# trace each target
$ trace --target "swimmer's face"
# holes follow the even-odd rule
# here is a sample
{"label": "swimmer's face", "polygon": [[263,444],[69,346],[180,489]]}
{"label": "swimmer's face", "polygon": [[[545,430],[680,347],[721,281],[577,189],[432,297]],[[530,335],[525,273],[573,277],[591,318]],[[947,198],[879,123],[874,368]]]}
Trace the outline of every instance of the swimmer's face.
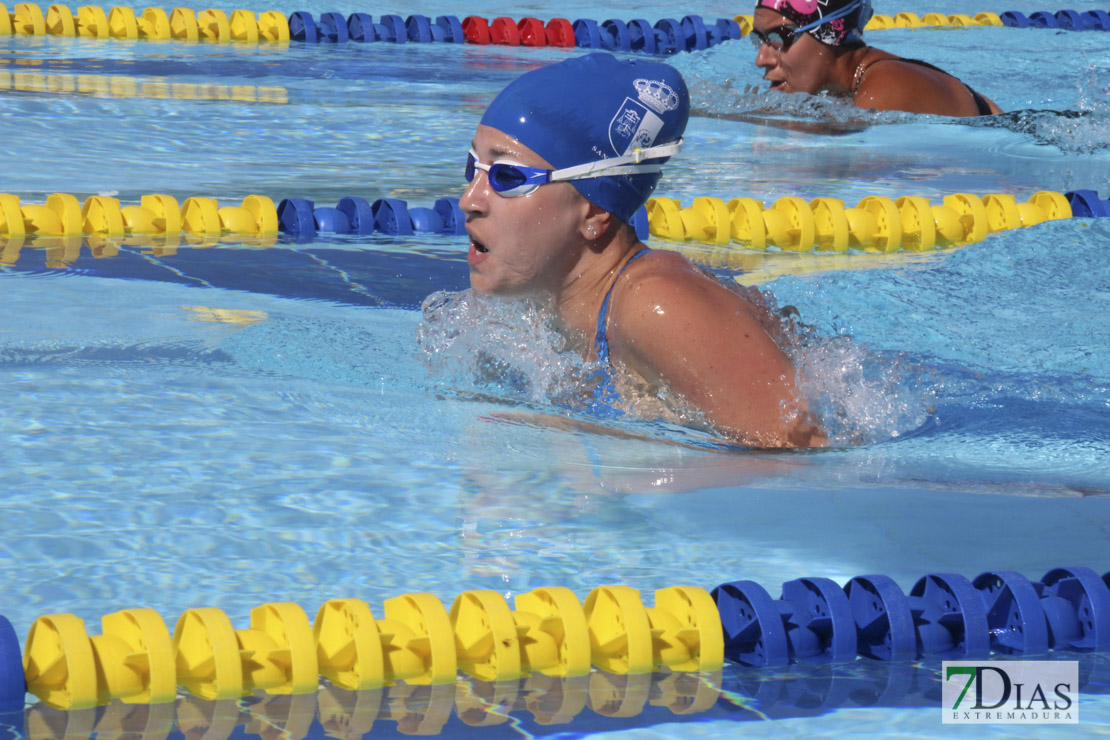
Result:
{"label": "swimmer's face", "polygon": [[[468,259],[471,287],[478,292],[501,295],[534,295],[557,292],[567,278],[577,256],[586,243],[586,218],[589,212],[589,202],[568,182],[559,182],[543,185],[527,195],[516,197],[504,197],[491,188],[485,171],[478,169],[458,204],[466,217],[466,227],[470,240]],[[479,163],[487,165],[506,160],[532,167],[555,169],[544,159],[512,137],[485,125],[479,125],[472,146]]]}
{"label": "swimmer's face", "polygon": [[[778,50],[765,43],[758,49],[755,64],[764,70],[764,79],[770,81],[770,89],[785,92],[817,93],[828,83],[831,67],[834,57],[827,47],[814,39],[807,33],[800,33],[788,47]],[[794,25],[785,16],[763,7],[754,11],[753,29],[765,34],[784,25]]]}

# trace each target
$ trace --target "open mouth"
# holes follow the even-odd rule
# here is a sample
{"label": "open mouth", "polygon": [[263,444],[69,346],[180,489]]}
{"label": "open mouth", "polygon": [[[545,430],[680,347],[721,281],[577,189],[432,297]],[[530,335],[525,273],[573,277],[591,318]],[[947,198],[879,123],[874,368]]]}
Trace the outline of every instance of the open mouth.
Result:
{"label": "open mouth", "polygon": [[487,253],[488,249],[485,245],[472,238],[470,241],[473,248],[476,252],[481,253]]}
{"label": "open mouth", "polygon": [[775,81],[770,81],[769,89],[774,90],[781,90],[785,84],[785,81],[781,80]]}

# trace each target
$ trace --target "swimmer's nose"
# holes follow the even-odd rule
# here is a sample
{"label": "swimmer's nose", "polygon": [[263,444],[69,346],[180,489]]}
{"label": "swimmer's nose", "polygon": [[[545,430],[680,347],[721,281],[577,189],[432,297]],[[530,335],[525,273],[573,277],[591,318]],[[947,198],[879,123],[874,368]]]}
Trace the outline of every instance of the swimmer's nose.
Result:
{"label": "swimmer's nose", "polygon": [[483,214],[487,209],[488,199],[491,195],[485,171],[477,170],[459,201],[459,208],[466,216],[468,220],[474,215]]}
{"label": "swimmer's nose", "polygon": [[755,63],[757,67],[768,69],[777,66],[780,54],[776,51],[768,44],[762,44],[759,48],[756,56]]}

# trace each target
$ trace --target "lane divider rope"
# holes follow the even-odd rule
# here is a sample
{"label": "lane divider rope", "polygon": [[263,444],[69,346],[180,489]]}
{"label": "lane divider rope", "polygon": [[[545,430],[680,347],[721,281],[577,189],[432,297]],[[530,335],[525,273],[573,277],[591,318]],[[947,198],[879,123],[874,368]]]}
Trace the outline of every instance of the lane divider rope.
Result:
{"label": "lane divider rope", "polygon": [[[521,19],[443,16],[434,19],[421,15],[381,15],[376,22],[370,14],[325,12],[316,17],[306,11],[295,11],[287,17],[277,11],[234,10],[230,16],[221,9],[147,8],[138,17],[130,7],[81,6],[75,13],[65,4],[51,4],[45,12],[35,3],[17,3],[11,12],[0,3],[0,35],[33,36],[49,35],[82,38],[260,43],[317,42],[463,43],[534,47],[553,46],[586,48],[665,55],[683,51],[703,50],[750,34],[753,16],[743,15],[709,21],[697,15],[661,19],[653,23],[641,18],[629,21],[555,18],[545,22],[532,16]],[[934,12],[920,16],[912,12],[873,16],[867,25],[868,30],[933,26],[996,26],[1110,30],[1110,16],[1104,10],[1039,12],[1026,16],[1017,11],[946,15]]]}
{"label": "lane divider rope", "polygon": [[693,14],[680,19],[662,19],[653,24],[643,19],[625,21],[557,18],[545,22],[531,17],[517,20],[501,16],[490,21],[479,16],[439,16],[434,19],[421,15],[381,15],[376,23],[370,14],[325,12],[316,17],[305,11],[295,11],[287,18],[275,10],[256,14],[246,10],[234,10],[230,17],[221,9],[204,10],[147,8],[137,17],[132,9],[118,6],[105,11],[97,6],[81,6],[75,15],[65,4],[50,5],[45,13],[35,3],[19,3],[11,13],[0,3],[0,34],[22,36],[48,35],[108,39],[231,42],[328,42],[451,43],[576,47],[662,54],[704,49],[747,34],[737,19],[704,20]]}
{"label": "lane divider rope", "polygon": [[[1066,192],[1040,191],[1023,203],[1010,194],[951,194],[938,205],[921,196],[866,196],[853,208],[834,198],[803,199],[789,196],[774,201],[770,207],[752,198],[698,197],[685,209],[677,199],[653,198],[633,216],[632,224],[641,240],[653,236],[679,242],[697,242],[720,246],[736,244],[752,249],[778,248],[784,251],[878,252],[923,251],[982,241],[988,234],[1068,218],[1110,217],[1110,200],[1102,200],[1093,189]],[[73,194],[53,193],[44,204],[23,203],[17,195],[0,193],[0,236],[11,246],[32,238],[83,237],[103,241],[187,235],[203,239],[260,239],[270,244],[280,232],[299,242],[311,241],[320,233],[405,236],[423,233],[465,235],[465,217],[456,198],[439,198],[431,208],[412,206],[402,199],[382,198],[373,201],[353,196],[341,198],[335,206],[317,206],[309,199],[287,198],[276,204],[265,195],[249,195],[238,205],[221,205],[213,198],[191,197],[180,203],[168,194],[141,195],[140,205],[122,205],[116,197],[90,196],[82,204]]]}
{"label": "lane divider rope", "polygon": [[46,614],[32,623],[21,655],[11,623],[0,615],[0,712],[22,708],[26,691],[56,709],[84,709],[112,702],[155,704],[175,702],[178,686],[206,701],[234,699],[260,690],[281,695],[316,693],[322,676],[343,690],[377,689],[401,681],[419,686],[455,683],[460,672],[484,682],[514,681],[535,673],[555,677],[586,676],[594,668],[614,675],[642,675],[661,670],[710,674],[723,668],[725,659],[750,666],[777,667],[800,661],[845,662],[861,657],[904,663],[932,656],[967,660],[984,659],[993,654],[1043,655],[1051,651],[1098,653],[1110,651],[1110,571],[1102,576],[1087,567],[1053,568],[1036,582],[1014,571],[987,571],[970,580],[959,574],[935,573],[921,577],[907,595],[888,575],[857,576],[842,586],[825,577],[802,578],[784,583],[777,600],[753,580],[731,581],[709,591],[692,585],[657,589],[652,607],[644,603],[638,590],[619,585],[597,587],[583,603],[566,587],[539,588],[516,596],[512,608],[496,590],[472,590],[457,596],[449,610],[431,593],[413,593],[386,600],[381,617],[375,617],[366,602],[353,598],[330,600],[321,606],[312,625],[299,605],[289,602],[266,603],[251,610],[249,627],[236,629],[224,611],[211,607],[187,609],[171,634],[156,611],[145,608],[127,609],[103,616],[100,635],[88,636],[83,620],[71,614]]}
{"label": "lane divider rope", "polygon": [[742,197],[727,201],[714,197],[695,198],[689,207],[683,208],[677,199],[651,198],[646,205],[651,234],[666,239],[722,246],[736,243],[758,251],[772,247],[794,252],[862,250],[868,252],[925,251],[977,242],[993,233],[1076,216],[1110,214],[1107,204],[1091,191],[1063,192],[1039,191],[1026,202],[1019,202],[1011,194],[990,194],[983,197],[968,193],[948,194],[938,206],[921,196],[905,196],[894,199],[883,196],[866,196],[853,208],[834,198],[816,198],[810,201],[791,196],[779,198],[769,207],[754,198]]}

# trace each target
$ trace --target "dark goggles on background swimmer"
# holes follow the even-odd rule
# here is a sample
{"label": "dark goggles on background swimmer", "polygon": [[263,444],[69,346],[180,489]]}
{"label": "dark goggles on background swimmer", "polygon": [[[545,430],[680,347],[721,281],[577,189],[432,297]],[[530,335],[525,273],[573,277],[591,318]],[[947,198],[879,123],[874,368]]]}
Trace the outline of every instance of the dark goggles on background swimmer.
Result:
{"label": "dark goggles on background swimmer", "polygon": [[785,24],[764,32],[753,29],[749,36],[754,47],[758,49],[766,44],[776,51],[785,51],[792,45],[800,31],[799,27],[792,24]]}
{"label": "dark goggles on background swimmer", "polygon": [[661,164],[642,164],[643,160],[672,156],[680,151],[682,144],[680,140],[672,143],[637,150],[626,155],[562,169],[552,170],[528,166],[509,160],[499,160],[487,165],[480,163],[474,150],[469,151],[464,177],[468,183],[473,181],[477,170],[486,171],[490,187],[502,197],[517,197],[527,195],[546,183],[635,174],[658,173],[662,171]]}
{"label": "dark goggles on background swimmer", "polygon": [[860,7],[863,2],[857,1],[803,26],[797,26],[793,24],[785,24],[764,32],[753,29],[749,34],[752,43],[758,50],[765,44],[779,52],[784,52],[795,42],[800,34],[810,31],[837,19],[845,17]]}

